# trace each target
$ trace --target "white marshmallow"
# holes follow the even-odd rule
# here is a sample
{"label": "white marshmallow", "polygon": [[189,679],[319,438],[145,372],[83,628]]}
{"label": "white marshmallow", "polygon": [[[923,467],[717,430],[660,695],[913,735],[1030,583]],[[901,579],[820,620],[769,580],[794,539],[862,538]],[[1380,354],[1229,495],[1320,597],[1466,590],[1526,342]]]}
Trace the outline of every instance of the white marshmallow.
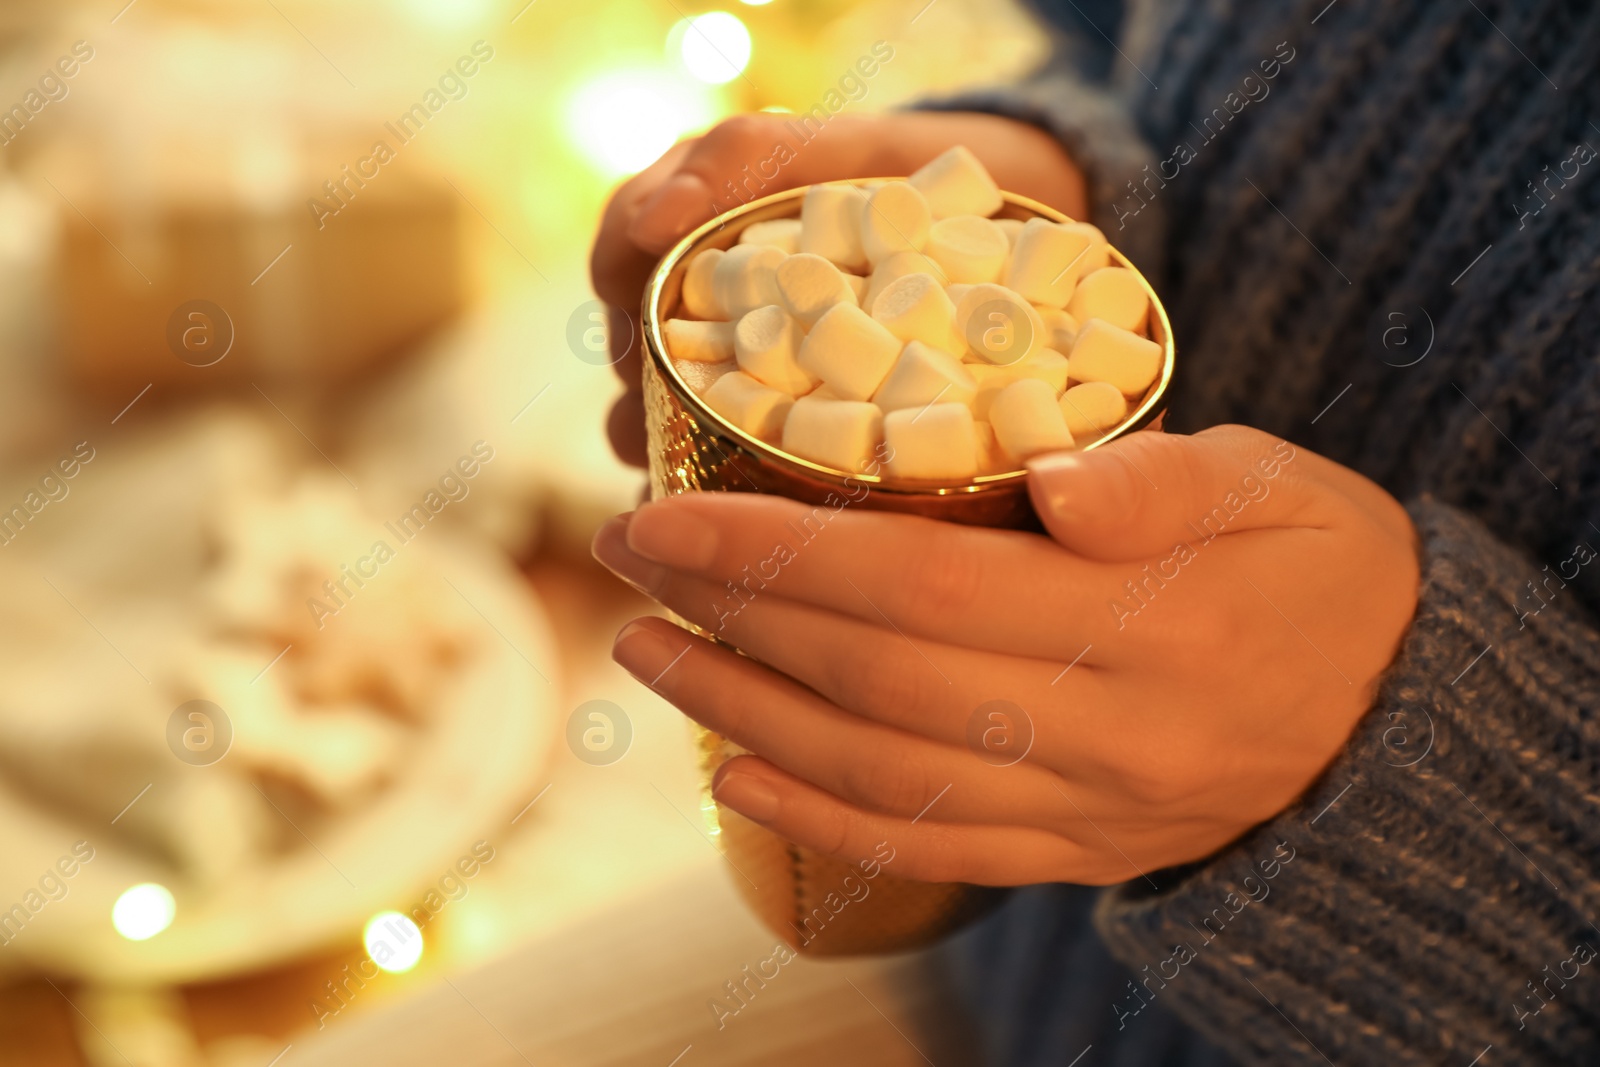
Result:
{"label": "white marshmallow", "polygon": [[678,360],[706,363],[725,361],[734,357],[734,324],[730,322],[701,320],[668,319],[664,324],[664,335],[669,355]]}
{"label": "white marshmallow", "polygon": [[1035,305],[1045,329],[1045,346],[1063,354],[1070,354],[1072,347],[1075,343],[1079,327],[1078,320],[1060,308]]}
{"label": "white marshmallow", "polygon": [[975,287],[970,283],[958,283],[946,286],[946,293],[954,305],[958,305],[967,292]]}
{"label": "white marshmallow", "polygon": [[866,266],[866,258],[861,244],[860,223],[862,203],[866,195],[849,183],[815,184],[808,189],[802,201],[800,251],[822,256],[841,268],[854,271]]}
{"label": "white marshmallow", "polygon": [[948,282],[942,268],[925,254],[907,251],[893,254],[879,262],[874,268],[870,276],[865,296],[859,304],[870,315],[878,295],[890,284],[902,277],[918,273],[930,274],[944,282]]}
{"label": "white marshmallow", "polygon": [[792,254],[798,251],[801,229],[801,223],[799,219],[785,218],[752,223],[741,232],[738,243],[768,245],[782,249],[785,253]]}
{"label": "white marshmallow", "polygon": [[776,443],[783,434],[787,417],[795,402],[788,394],[770,388],[741,371],[732,371],[719,376],[704,393],[704,399],[709,407],[745,433],[770,443]]}
{"label": "white marshmallow", "polygon": [[956,305],[955,329],[978,360],[995,365],[1008,365],[1026,360],[1044,347],[1046,332],[1039,314],[1029,302],[1013,291],[999,285],[978,284],[965,291]]}
{"label": "white marshmallow", "polygon": [[955,146],[929,162],[912,174],[907,181],[926,198],[935,220],[969,214],[987,217],[998,211],[1004,202],[997,184],[970,150],[963,146]]}
{"label": "white marshmallow", "polygon": [[776,269],[787,256],[782,250],[768,245],[734,245],[714,266],[712,278],[715,296],[727,318],[736,319],[758,307],[780,303],[781,298],[776,284]]}
{"label": "white marshmallow", "polygon": [[852,276],[842,274],[828,259],[809,253],[801,253],[787,257],[776,271],[776,282],[784,308],[807,328],[834,304],[858,302],[847,279]]}
{"label": "white marshmallow", "polygon": [[1125,396],[1137,396],[1145,392],[1161,371],[1163,352],[1161,346],[1146,338],[1100,319],[1089,319],[1080,329],[1070,362],[1072,378],[1080,382],[1106,382],[1114,386]]}
{"label": "white marshmallow", "polygon": [[863,401],[804,398],[795,401],[783,428],[782,446],[785,451],[804,459],[850,473],[860,473],[883,438],[883,415],[875,405]]}
{"label": "white marshmallow", "polygon": [[932,219],[926,200],[915,188],[904,182],[887,182],[867,196],[860,223],[861,243],[867,260],[875,265],[892,254],[903,251],[920,252],[926,243]]}
{"label": "white marshmallow", "polygon": [[1066,425],[1055,394],[1046,383],[1032,378],[1024,378],[1010,384],[995,397],[989,413],[997,440],[1006,457],[1014,464],[1019,466],[1032,456],[1045,452],[1074,448],[1074,440]]}
{"label": "white marshmallow", "polygon": [[769,305],[749,312],[737,322],[734,332],[735,356],[740,370],[770,387],[792,395],[808,393],[819,384],[819,380],[802,369],[795,358],[802,335],[798,323],[779,306]]}
{"label": "white marshmallow", "polygon": [[703,396],[707,391],[721,376],[737,370],[737,363],[731,360],[715,363],[697,362],[673,359],[673,365],[685,383],[695,395]]}
{"label": "white marshmallow", "polygon": [[867,401],[881,384],[900,352],[901,342],[883,326],[853,304],[842,303],[836,305],[820,317],[800,345],[797,361],[807,372],[832,386],[842,395],[854,401]]}
{"label": "white marshmallow", "polygon": [[907,343],[883,383],[871,398],[886,414],[904,408],[919,408],[932,404],[957,403],[969,406],[977,390],[977,382],[970,370],[948,353],[915,340]]}
{"label": "white marshmallow", "polygon": [[989,419],[994,399],[1007,387],[1018,380],[1033,379],[1046,383],[1057,396],[1063,391],[1070,373],[1068,361],[1053,351],[1044,350],[1034,356],[1013,365],[995,366],[979,363],[963,364],[965,368],[978,384],[970,403],[976,419]]}
{"label": "white marshmallow", "polygon": [[931,225],[924,251],[927,256],[938,263],[950,283],[985,283],[999,281],[1010,248],[1004,233],[992,220],[976,215],[965,214],[939,220]]}
{"label": "white marshmallow", "polygon": [[1143,331],[1149,307],[1148,296],[1138,276],[1132,271],[1119,267],[1105,267],[1084,276],[1072,293],[1067,310],[1081,322],[1095,317],[1135,333]]}
{"label": "white marshmallow", "polygon": [[1064,419],[1075,440],[1084,441],[1096,439],[1120,423],[1127,416],[1127,402],[1117,387],[1106,382],[1090,382],[1069,388],[1061,397],[1060,406]]}
{"label": "white marshmallow", "polygon": [[721,249],[709,248],[697,253],[690,261],[685,273],[681,291],[681,303],[689,314],[700,319],[726,319],[726,313],[717,299],[713,281],[714,268],[726,253]]}
{"label": "white marshmallow", "polygon": [[1005,457],[996,440],[992,426],[988,421],[974,421],[977,467],[979,475],[988,474],[1003,473],[1013,469],[1012,464]]}
{"label": "white marshmallow", "polygon": [[978,473],[977,459],[978,443],[970,410],[961,403],[939,403],[923,408],[908,408],[890,412],[883,417],[883,431],[889,455],[889,471],[897,478],[949,481],[967,481]]}
{"label": "white marshmallow", "polygon": [[1070,371],[1068,359],[1059,352],[1045,347],[1018,366],[1023,376],[1036,378],[1049,384],[1058,395],[1066,389]]}
{"label": "white marshmallow", "polygon": [[992,220],[1005,234],[1012,251],[1014,252],[1018,236],[1025,224],[1025,220],[1012,218],[1002,218]]}
{"label": "white marshmallow", "polygon": [[964,348],[954,330],[956,309],[936,279],[928,274],[911,274],[896,280],[881,292],[874,303],[872,317],[902,341],[919,341],[947,352]]}
{"label": "white marshmallow", "polygon": [[859,307],[863,305],[869,290],[869,278],[846,272],[841,272],[842,277],[852,291],[854,301]]}
{"label": "white marshmallow", "polygon": [[1057,224],[1041,218],[1027,220],[1018,237],[1005,276],[1005,284],[1036,304],[1058,307],[1066,306],[1079,279],[1106,264],[1108,244],[1098,228],[1081,223]]}

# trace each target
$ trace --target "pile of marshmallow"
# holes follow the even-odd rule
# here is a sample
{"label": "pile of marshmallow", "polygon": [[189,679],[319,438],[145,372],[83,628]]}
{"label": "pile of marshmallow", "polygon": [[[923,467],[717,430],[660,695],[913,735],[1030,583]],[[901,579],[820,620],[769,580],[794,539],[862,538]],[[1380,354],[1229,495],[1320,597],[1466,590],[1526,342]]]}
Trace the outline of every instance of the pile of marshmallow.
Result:
{"label": "pile of marshmallow", "polygon": [[1019,469],[1034,454],[1084,446],[1119,424],[1161,371],[1164,350],[1146,336],[1150,300],[1137,274],[1113,263],[1105,236],[1088,223],[990,218],[1004,206],[999,187],[969,150],[956,146],[903,181],[812,185],[804,195],[800,217],[751,223],[731,249],[703,249],[689,261],[681,286],[680,316],[663,323],[667,350],[681,376],[711,409],[742,431],[802,459],[857,474],[885,458],[891,478],[953,482]]}

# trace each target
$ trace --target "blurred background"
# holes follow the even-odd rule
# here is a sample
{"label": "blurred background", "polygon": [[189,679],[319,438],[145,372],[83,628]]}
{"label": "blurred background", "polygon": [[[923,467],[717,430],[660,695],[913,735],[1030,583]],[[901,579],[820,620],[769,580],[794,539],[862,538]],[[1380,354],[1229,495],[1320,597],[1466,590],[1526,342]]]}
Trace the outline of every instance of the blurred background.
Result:
{"label": "blurred background", "polygon": [[993,0],[600,0],[7,0],[0,8],[0,765],[0,1064],[174,1067],[392,1063],[879,1063],[961,1062],[961,1041],[925,959],[793,964],[756,998],[730,999],[731,985],[775,944],[738,905],[701,808],[689,737],[681,717],[609,663],[611,635],[648,605],[589,561],[588,537],[638,496],[643,477],[613,460],[602,428],[616,384],[587,279],[588,243],[610,190],[677,140],[740,110],[811,110],[881,41],[894,51],[847,110],[884,110],[925,95],[1013,78],[1043,59],[1049,44],[1021,10]]}

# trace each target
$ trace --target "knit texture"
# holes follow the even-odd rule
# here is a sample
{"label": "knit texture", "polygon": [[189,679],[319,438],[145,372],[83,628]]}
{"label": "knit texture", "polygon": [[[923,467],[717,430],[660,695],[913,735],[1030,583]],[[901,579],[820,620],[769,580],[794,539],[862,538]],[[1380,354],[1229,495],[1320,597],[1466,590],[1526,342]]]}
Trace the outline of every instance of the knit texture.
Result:
{"label": "knit texture", "polygon": [[[1469,1064],[1533,1064],[1600,1063],[1600,958],[1600,872],[1600,557],[1600,465],[1592,461],[1600,424],[1600,6],[1582,2],[1177,0],[1129,7],[1118,23],[1091,23],[1117,43],[1094,47],[1081,4],[1042,5],[1042,14],[1084,41],[1022,85],[931,105],[1005,113],[1054,132],[1090,175],[1094,220],[1153,279],[1171,314],[1181,362],[1167,426],[1180,431],[1239,421],[1288,438],[1365,474],[1408,503],[1421,538],[1424,581],[1416,619],[1373,707],[1338,760],[1298,804],[1204,863],[1101,893],[1092,924],[1116,960],[1093,960],[1081,891],[1035,888],[957,944],[980,1002],[997,987],[1015,995],[981,1010],[995,1064],[1063,1064],[1097,1033],[1095,1063],[1215,1063],[1209,1039],[1246,1064]],[[1280,846],[1294,855],[1264,884],[1261,871]],[[1148,1026],[1164,1051],[1129,1051]]]}

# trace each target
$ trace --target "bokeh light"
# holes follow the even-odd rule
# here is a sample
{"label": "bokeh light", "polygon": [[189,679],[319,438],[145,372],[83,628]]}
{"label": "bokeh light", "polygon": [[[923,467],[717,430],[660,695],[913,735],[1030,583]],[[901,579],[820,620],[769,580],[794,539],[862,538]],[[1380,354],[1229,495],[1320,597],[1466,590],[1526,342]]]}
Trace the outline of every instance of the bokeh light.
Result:
{"label": "bokeh light", "polygon": [[728,12],[713,11],[679,21],[668,40],[679,39],[678,54],[685,68],[697,79],[712,84],[723,84],[739,76],[746,68],[751,57],[752,43],[749,31],[738,17]]}
{"label": "bokeh light", "polygon": [[567,110],[567,130],[581,153],[606,177],[611,178],[638,171],[656,159],[684,135],[712,123],[719,111],[708,93],[661,72],[634,70],[606,74],[581,86],[573,96]]}
{"label": "bokeh light", "polygon": [[112,906],[112,922],[115,929],[124,938],[134,941],[144,941],[166,930],[173,920],[176,909],[174,897],[166,887],[156,883],[142,883],[133,886],[123,892]]}
{"label": "bokeh light", "polygon": [[423,953],[424,945],[421,931],[411,918],[397,911],[382,911],[369,918],[363,932],[363,943],[368,955],[376,966],[389,973],[403,973],[415,967]]}

